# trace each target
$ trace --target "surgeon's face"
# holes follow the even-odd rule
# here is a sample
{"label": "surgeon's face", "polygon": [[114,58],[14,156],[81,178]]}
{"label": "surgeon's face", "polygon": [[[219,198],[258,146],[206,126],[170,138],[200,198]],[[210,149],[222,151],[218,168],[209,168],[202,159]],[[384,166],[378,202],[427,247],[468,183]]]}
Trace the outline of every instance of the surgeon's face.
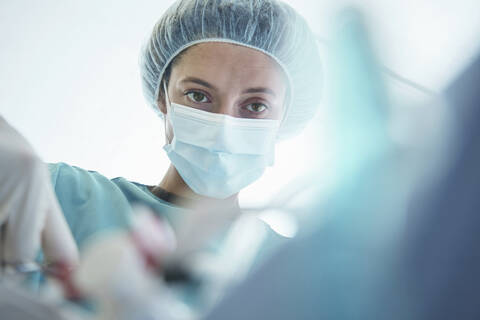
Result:
{"label": "surgeon's face", "polygon": [[[167,89],[171,102],[210,112],[219,113],[241,118],[264,119],[281,119],[286,95],[286,78],[282,70],[272,58],[256,50],[237,45],[222,43],[202,43],[189,48],[180,57],[179,61],[173,65]],[[158,104],[163,114],[167,112],[163,99]]]}

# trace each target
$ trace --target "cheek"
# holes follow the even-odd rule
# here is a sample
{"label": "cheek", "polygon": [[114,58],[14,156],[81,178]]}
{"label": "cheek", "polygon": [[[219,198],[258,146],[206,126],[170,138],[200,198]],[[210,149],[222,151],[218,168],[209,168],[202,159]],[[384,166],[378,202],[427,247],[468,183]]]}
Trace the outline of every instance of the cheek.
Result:
{"label": "cheek", "polygon": [[269,117],[269,118],[279,120],[281,120],[285,111],[285,106],[286,100],[283,100],[276,102],[270,112]]}
{"label": "cheek", "polygon": [[157,106],[160,111],[161,112],[162,112],[165,117],[167,110],[166,112],[165,97],[161,95],[160,95],[157,102]]}
{"label": "cheek", "polygon": [[[286,112],[286,106],[288,102],[289,98],[288,89],[287,91],[286,84],[282,81],[278,80],[278,81],[271,82],[272,84],[270,87],[273,89],[277,96],[273,99],[272,103],[273,107],[270,114],[270,117],[278,120],[282,120],[285,110]],[[277,78],[283,79],[283,77],[277,76]]]}
{"label": "cheek", "polygon": [[272,118],[279,120],[281,120],[283,116],[284,111],[284,107],[283,103],[278,106],[278,107],[273,110],[272,114]]}

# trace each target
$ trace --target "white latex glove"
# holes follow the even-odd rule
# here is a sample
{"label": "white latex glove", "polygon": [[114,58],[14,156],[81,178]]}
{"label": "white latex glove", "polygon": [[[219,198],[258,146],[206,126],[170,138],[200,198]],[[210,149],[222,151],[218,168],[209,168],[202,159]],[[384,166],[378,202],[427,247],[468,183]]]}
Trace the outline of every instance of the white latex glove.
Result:
{"label": "white latex glove", "polygon": [[45,164],[38,158],[29,143],[12,127],[0,115],[0,261],[3,266],[16,267],[20,268],[34,261],[41,244],[47,263],[60,263],[65,266],[74,266],[78,261],[78,250],[58,203],[51,184],[50,176]]}
{"label": "white latex glove", "polygon": [[148,208],[140,206],[134,208],[135,213],[131,230],[112,230],[98,234],[85,245],[82,251],[82,258],[78,267],[73,275],[74,284],[79,292],[91,300],[95,301],[96,309],[95,320],[107,320],[111,319],[124,320],[150,319],[173,320],[188,320],[193,319],[192,311],[169,290],[158,276],[158,272],[162,266],[164,257],[172,252],[175,248],[175,236],[168,222],[155,216]]}

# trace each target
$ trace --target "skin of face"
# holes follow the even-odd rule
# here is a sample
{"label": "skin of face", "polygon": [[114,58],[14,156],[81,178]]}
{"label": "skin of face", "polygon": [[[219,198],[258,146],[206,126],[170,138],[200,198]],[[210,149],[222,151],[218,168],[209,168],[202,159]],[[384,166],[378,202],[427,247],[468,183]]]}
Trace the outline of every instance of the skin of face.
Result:
{"label": "skin of face", "polygon": [[[226,43],[207,42],[192,46],[182,53],[178,61],[172,67],[168,84],[168,95],[171,102],[210,112],[222,114],[240,118],[263,119],[281,119],[286,98],[287,86],[286,78],[280,66],[269,56],[257,50],[243,46]],[[159,186],[170,192],[191,198],[197,198],[183,181],[172,165]],[[173,137],[173,131],[170,125],[166,120],[166,137],[169,143]],[[158,104],[162,113],[166,114],[167,110],[164,99],[160,98]]]}

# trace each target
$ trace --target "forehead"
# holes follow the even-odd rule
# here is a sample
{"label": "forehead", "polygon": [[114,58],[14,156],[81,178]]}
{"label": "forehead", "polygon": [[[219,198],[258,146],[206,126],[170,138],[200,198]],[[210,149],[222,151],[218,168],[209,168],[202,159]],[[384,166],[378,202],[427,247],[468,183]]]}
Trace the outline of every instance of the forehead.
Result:
{"label": "forehead", "polygon": [[243,46],[228,43],[208,42],[192,46],[182,53],[178,61],[172,68],[172,77],[191,76],[196,76],[201,77],[210,82],[227,84],[234,87],[247,84],[250,86],[267,86],[274,87],[279,91],[286,91],[286,77],[282,69],[275,60],[260,51]]}

